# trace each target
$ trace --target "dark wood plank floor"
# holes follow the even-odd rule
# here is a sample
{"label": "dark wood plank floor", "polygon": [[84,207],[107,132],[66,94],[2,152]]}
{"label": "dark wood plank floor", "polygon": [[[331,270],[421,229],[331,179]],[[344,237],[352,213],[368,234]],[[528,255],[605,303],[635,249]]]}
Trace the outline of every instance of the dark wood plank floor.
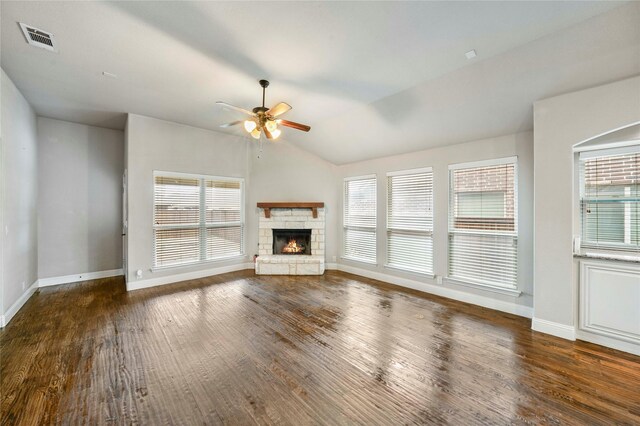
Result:
{"label": "dark wood plank floor", "polygon": [[640,358],[583,342],[574,343],[530,331],[530,320],[429,295],[338,272],[329,272],[323,277],[256,277],[250,270],[128,293],[121,279],[106,279],[42,289],[35,294],[0,334],[2,424],[281,424],[606,424],[640,424]]}

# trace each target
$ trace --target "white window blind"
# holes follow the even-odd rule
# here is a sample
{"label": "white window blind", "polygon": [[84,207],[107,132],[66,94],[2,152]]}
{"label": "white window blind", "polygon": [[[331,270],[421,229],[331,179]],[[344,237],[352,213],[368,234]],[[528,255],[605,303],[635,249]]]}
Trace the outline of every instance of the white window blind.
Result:
{"label": "white window blind", "polygon": [[154,177],[154,267],[164,267],[196,263],[243,254],[243,180],[230,178],[216,178],[157,172]]}
{"label": "white window blind", "polygon": [[472,283],[514,289],[517,285],[517,173],[515,157],[474,164],[463,164],[450,166],[449,246],[449,277]]}
{"label": "white window blind", "polygon": [[433,270],[433,171],[429,168],[402,172],[387,173],[387,265],[396,268],[404,270],[431,274]]}
{"label": "white window blind", "polygon": [[200,218],[200,183],[199,179],[160,176],[156,176],[154,188],[154,206],[155,266],[161,266],[197,262],[200,258],[199,230]]}
{"label": "white window blind", "polygon": [[347,178],[344,182],[344,206],[343,229],[343,254],[345,258],[355,260],[372,263],[376,263],[376,176],[366,176],[365,177]]}
{"label": "white window blind", "polygon": [[242,254],[243,229],[242,216],[242,186],[239,180],[220,180],[204,179],[206,194],[205,198],[206,212],[206,259],[210,260]]}
{"label": "white window blind", "polygon": [[636,255],[640,255],[640,146],[633,147],[585,152],[580,154],[580,205],[582,234],[580,247],[588,249],[599,249],[629,252]]}

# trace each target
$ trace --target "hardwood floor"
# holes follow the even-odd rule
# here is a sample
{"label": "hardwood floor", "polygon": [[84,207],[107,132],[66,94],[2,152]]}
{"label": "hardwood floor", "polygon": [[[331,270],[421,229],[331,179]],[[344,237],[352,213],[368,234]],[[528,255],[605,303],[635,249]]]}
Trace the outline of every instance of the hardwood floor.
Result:
{"label": "hardwood floor", "polygon": [[254,424],[538,424],[640,424],[640,358],[584,342],[570,342],[532,331],[527,319],[429,295],[339,272],[329,272],[323,277],[258,277],[248,270],[167,286],[127,293],[122,279],[106,279],[40,289],[0,334],[2,424]]}

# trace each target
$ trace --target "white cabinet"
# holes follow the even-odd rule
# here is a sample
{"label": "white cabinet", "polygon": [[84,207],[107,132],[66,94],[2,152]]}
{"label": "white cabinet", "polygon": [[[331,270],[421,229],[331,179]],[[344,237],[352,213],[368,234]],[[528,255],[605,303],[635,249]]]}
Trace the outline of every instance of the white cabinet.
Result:
{"label": "white cabinet", "polygon": [[[580,264],[579,315],[579,338],[619,349],[636,353],[640,352],[640,265],[631,263],[608,261],[582,260]],[[616,341],[627,342],[624,344],[616,344]]]}

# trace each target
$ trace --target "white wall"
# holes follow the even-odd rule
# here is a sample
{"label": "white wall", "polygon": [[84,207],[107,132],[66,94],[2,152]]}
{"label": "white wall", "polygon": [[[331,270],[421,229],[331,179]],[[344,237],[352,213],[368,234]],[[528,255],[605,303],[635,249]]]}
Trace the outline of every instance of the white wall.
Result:
{"label": "white wall", "polygon": [[37,117],[38,139],[38,262],[39,278],[45,278],[121,269],[122,265],[122,204],[121,185],[124,166],[124,135],[122,131],[95,127],[46,118]]}
{"label": "white wall", "polygon": [[[377,243],[377,265],[370,265],[339,258],[340,267],[355,268],[391,277],[401,277],[400,283],[412,280],[461,293],[455,293],[448,291],[438,291],[442,294],[477,303],[481,300],[463,295],[471,294],[486,298],[484,305],[525,315],[531,312],[533,290],[532,263],[533,243],[533,137],[531,132],[527,132],[449,146],[339,166],[340,181],[345,177],[373,174],[377,174],[377,222],[378,226]],[[501,294],[449,283],[437,284],[435,280],[419,275],[401,272],[384,267],[386,256],[386,172],[425,167],[432,167],[434,174],[434,275],[447,277],[448,229],[448,165],[458,163],[518,156],[518,226],[519,230],[518,245],[518,289],[523,293],[518,297]],[[339,225],[339,242],[342,238],[342,229],[340,220]],[[425,291],[433,291],[434,288],[424,287]]]}
{"label": "white wall", "polygon": [[[127,279],[127,287],[131,289],[170,282],[197,276],[186,274],[243,264],[247,262],[252,251],[246,250],[247,255],[241,258],[219,262],[211,262],[199,265],[153,270],[153,171],[163,171],[245,178],[245,184],[248,189],[251,184],[249,179],[248,140],[239,137],[133,114],[129,114],[127,122],[126,149],[128,184]],[[138,269],[143,270],[141,279],[135,278]],[[247,229],[248,234],[254,230]]]}
{"label": "white wall", "polygon": [[37,228],[37,155],[36,115],[25,99],[2,69],[1,74],[1,106],[0,113],[1,117],[0,132],[2,144],[1,153],[2,209],[2,260],[0,308],[3,320],[7,321],[13,314],[17,303],[19,308],[30,288],[38,279]]}
{"label": "white wall", "polygon": [[340,185],[338,175],[338,167],[316,156],[285,142],[277,142],[265,143],[261,158],[257,158],[258,154],[258,146],[252,141],[248,141],[251,145],[250,156],[250,169],[251,185],[248,191],[248,214],[247,219],[250,232],[248,236],[248,255],[257,254],[258,237],[258,219],[262,209],[256,207],[257,202],[277,201],[312,202],[316,201],[325,203],[326,234],[325,261],[331,263],[335,263],[339,248],[337,230],[341,223],[339,202],[340,192]]}
{"label": "white wall", "polygon": [[[579,228],[574,216],[574,159],[572,149],[573,145],[606,132],[640,121],[640,76],[613,83],[536,102],[534,110],[535,135],[534,139],[535,172],[535,267],[534,316],[544,324],[557,324],[558,334],[562,332],[562,326],[574,327],[577,308],[578,265],[573,258],[572,243],[574,234]],[[554,333],[553,328],[544,331]]]}

